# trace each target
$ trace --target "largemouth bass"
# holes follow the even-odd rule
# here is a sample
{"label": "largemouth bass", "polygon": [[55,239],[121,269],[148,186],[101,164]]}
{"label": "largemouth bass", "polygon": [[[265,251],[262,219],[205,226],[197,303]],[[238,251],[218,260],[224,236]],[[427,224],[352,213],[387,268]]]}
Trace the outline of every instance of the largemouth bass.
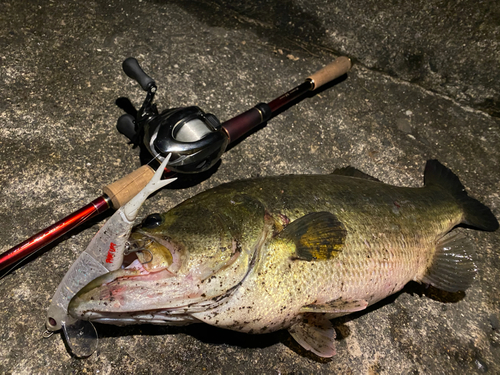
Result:
{"label": "largemouth bass", "polygon": [[429,284],[447,291],[465,290],[471,285],[476,271],[472,247],[465,237],[450,230],[461,224],[492,232],[499,227],[497,219],[487,207],[469,196],[456,176],[436,160],[427,162],[424,174],[425,186],[421,188],[396,187],[382,183],[351,168],[344,169],[330,175],[299,175],[271,177],[228,183],[194,196],[165,213],[150,215],[131,233],[126,250],[137,257],[124,262],[123,268],[98,277],[82,289],[69,303],[69,312],[74,318],[118,325],[147,323],[154,324],[181,325],[201,322],[241,332],[261,334],[285,328],[306,349],[322,357],[330,357],[335,353],[334,344],[335,332],[329,319],[361,310],[400,290],[411,280]]}

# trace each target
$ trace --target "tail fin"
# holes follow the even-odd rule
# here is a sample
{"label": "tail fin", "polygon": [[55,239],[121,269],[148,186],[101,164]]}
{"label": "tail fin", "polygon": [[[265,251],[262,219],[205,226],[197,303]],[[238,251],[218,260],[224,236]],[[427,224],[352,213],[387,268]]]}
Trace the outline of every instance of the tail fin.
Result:
{"label": "tail fin", "polygon": [[475,199],[468,196],[463,186],[456,175],[449,169],[444,166],[436,160],[429,160],[426,165],[424,175],[424,180],[425,186],[438,185],[453,195],[464,210],[464,219],[462,223],[476,228],[488,231],[494,231],[499,228],[499,224],[496,218],[493,214],[490,209]]}

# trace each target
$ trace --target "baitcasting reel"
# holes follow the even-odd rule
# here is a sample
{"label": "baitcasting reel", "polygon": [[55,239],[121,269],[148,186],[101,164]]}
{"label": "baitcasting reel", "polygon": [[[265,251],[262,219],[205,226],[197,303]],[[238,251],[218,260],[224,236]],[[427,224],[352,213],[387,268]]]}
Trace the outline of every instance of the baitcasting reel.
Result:
{"label": "baitcasting reel", "polygon": [[126,136],[135,146],[139,145],[144,146],[151,156],[161,163],[168,154],[173,154],[167,166],[169,170],[182,173],[196,173],[206,171],[218,161],[225,150],[229,142],[228,134],[222,126],[217,117],[210,113],[206,113],[196,106],[168,109],[159,113],[157,107],[153,102],[157,87],[153,79],[148,76],[141,68],[135,58],[129,57],[123,63],[123,71],[131,78],[137,81],[147,93],[144,101],[135,119],[132,115],[128,114],[123,115],[118,119],[117,126],[118,131]]}
{"label": "baitcasting reel", "polygon": [[312,91],[316,90],[323,85],[347,73],[351,66],[351,60],[346,57],[339,57],[327,66],[311,75],[301,84],[268,103],[260,103],[248,110],[222,123],[212,114],[204,112],[196,106],[169,109],[159,113],[156,106],[152,102],[157,89],[154,80],[147,75],[140,67],[136,59],[128,57],[123,63],[123,70],[131,78],[137,81],[147,93],[144,103],[138,112],[135,119],[130,115],[124,115],[119,118],[117,125],[118,130],[130,139],[134,145],[144,147],[159,163],[169,154],[173,154],[167,166],[171,171],[183,173],[196,173],[206,171],[218,161],[228,145],[244,135],[260,124],[266,122],[288,106],[299,100]]}

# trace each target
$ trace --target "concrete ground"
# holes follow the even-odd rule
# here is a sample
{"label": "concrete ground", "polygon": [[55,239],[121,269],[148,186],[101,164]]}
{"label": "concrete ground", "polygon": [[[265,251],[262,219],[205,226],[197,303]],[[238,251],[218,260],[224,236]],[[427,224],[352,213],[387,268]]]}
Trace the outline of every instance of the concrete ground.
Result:
{"label": "concrete ground", "polygon": [[[83,1],[0,1],[0,252],[7,249],[100,195],[102,187],[139,167],[138,153],[115,128],[115,121],[124,112],[114,104],[119,97],[126,97],[139,106],[144,92],[121,71],[121,61],[134,55],[159,85],[158,107],[197,105],[225,120],[262,101],[269,101],[301,82],[303,78],[342,54],[356,62],[348,78],[287,110],[224,154],[221,165],[211,177],[189,188],[164,190],[146,202],[143,214],[165,210],[201,191],[227,181],[261,175],[325,173],[349,164],[388,183],[403,186],[421,186],[425,161],[434,157],[452,169],[471,193],[500,217],[500,3],[496,1],[417,1],[407,2],[299,0],[239,1],[215,0],[179,1],[141,0]],[[70,357],[59,334],[43,339],[45,312],[60,280],[104,220],[95,220],[0,279],[0,373],[191,374],[417,374],[500,373],[500,300],[498,287],[500,234],[461,229],[477,245],[479,274],[467,293],[446,294],[414,284],[364,312],[334,321],[337,332],[337,356],[324,361],[302,350],[285,331],[261,336],[244,335],[199,324],[183,328],[97,326],[100,336],[99,351],[86,360]]]}

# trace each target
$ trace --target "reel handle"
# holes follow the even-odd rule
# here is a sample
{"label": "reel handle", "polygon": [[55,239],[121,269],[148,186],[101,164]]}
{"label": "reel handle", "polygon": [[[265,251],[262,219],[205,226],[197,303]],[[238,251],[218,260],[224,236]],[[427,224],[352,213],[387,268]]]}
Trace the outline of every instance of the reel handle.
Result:
{"label": "reel handle", "polygon": [[155,81],[144,72],[135,58],[131,57],[125,59],[122,65],[123,70],[127,76],[133,79],[138,82],[145,91],[150,91],[153,87],[156,89]]}

